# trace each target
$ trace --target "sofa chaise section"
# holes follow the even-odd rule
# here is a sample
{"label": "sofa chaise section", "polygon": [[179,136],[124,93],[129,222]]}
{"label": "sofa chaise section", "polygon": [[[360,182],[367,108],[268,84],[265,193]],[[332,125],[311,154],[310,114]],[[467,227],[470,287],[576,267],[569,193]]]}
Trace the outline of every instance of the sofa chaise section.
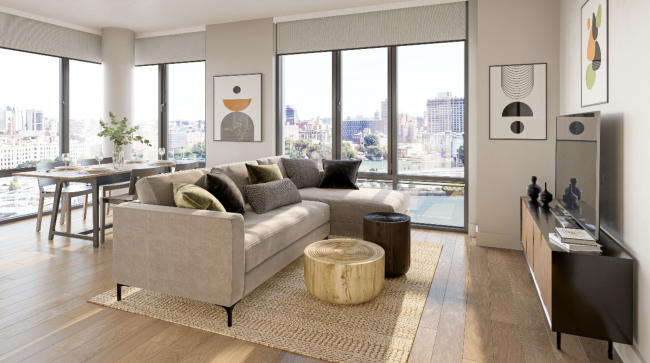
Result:
{"label": "sofa chaise section", "polygon": [[303,200],[324,202],[330,206],[330,213],[331,235],[345,236],[357,238],[363,238],[363,216],[368,213],[377,212],[386,212],[407,213],[410,205],[410,198],[408,194],[399,191],[376,189],[361,189],[357,190],[349,189],[330,189],[307,188],[298,190]]}

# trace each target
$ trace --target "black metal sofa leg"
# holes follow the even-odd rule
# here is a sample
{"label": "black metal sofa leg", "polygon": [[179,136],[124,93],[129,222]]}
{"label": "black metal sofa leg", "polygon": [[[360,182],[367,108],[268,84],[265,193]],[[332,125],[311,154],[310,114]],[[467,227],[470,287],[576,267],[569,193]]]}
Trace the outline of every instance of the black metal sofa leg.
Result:
{"label": "black metal sofa leg", "polygon": [[117,285],[117,301],[121,301],[122,300],[121,291],[122,293],[121,288],[127,286],[128,288],[128,285],[118,284]]}
{"label": "black metal sofa leg", "polygon": [[[232,313],[234,308],[237,303],[236,303],[229,307],[224,306],[220,306],[225,309],[227,313],[228,319],[228,327],[232,327]],[[221,305],[216,305],[219,306]]]}

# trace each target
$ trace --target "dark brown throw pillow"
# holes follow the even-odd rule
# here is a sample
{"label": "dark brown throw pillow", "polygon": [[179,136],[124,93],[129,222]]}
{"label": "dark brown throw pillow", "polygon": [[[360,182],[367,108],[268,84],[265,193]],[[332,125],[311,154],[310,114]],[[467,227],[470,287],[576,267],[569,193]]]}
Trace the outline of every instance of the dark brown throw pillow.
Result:
{"label": "dark brown throw pillow", "polygon": [[245,202],[242,194],[235,184],[228,176],[223,173],[218,172],[214,172],[206,175],[205,184],[205,189],[207,190],[220,201],[227,212],[245,214]]}
{"label": "dark brown throw pillow", "polygon": [[329,160],[323,159],[324,174],[322,179],[318,188],[352,189],[359,189],[356,183],[359,166],[361,165],[362,160]]}

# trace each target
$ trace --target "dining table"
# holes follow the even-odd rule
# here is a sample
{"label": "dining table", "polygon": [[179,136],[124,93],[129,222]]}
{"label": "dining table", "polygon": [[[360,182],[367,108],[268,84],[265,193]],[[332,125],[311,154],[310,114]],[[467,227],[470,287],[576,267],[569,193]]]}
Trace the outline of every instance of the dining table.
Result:
{"label": "dining table", "polygon": [[[104,164],[85,167],[80,167],[76,170],[68,170],[54,169],[39,171],[16,172],[11,175],[25,177],[46,178],[56,180],[55,189],[55,194],[52,209],[48,240],[53,240],[55,235],[92,241],[95,248],[99,248],[99,236],[100,191],[100,186],[105,185],[129,181],[131,177],[131,171],[135,169],[148,168],[163,166],[167,167],[167,171],[171,171],[175,167],[176,163],[172,161],[158,164],[152,163],[146,163],[128,162],[116,169],[113,164]],[[92,228],[73,232],[67,232],[56,230],[58,212],[61,196],[61,192],[64,185],[71,182],[86,183],[91,187],[89,192],[92,196]],[[102,167],[106,171],[96,172],[89,169]]]}

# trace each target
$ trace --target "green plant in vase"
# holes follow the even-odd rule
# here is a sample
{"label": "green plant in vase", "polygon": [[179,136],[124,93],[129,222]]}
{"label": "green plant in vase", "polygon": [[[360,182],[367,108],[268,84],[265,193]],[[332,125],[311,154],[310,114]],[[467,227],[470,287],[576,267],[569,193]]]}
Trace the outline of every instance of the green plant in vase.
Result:
{"label": "green plant in vase", "polygon": [[135,133],[139,128],[138,126],[128,127],[128,120],[126,117],[118,121],[113,113],[109,111],[110,123],[99,120],[102,129],[98,134],[99,137],[108,137],[113,142],[114,146],[113,159],[114,167],[117,169],[122,166],[124,159],[124,155],[123,150],[124,146],[129,145],[135,142],[139,142],[148,146],[152,146],[149,141],[141,136],[136,136]]}

